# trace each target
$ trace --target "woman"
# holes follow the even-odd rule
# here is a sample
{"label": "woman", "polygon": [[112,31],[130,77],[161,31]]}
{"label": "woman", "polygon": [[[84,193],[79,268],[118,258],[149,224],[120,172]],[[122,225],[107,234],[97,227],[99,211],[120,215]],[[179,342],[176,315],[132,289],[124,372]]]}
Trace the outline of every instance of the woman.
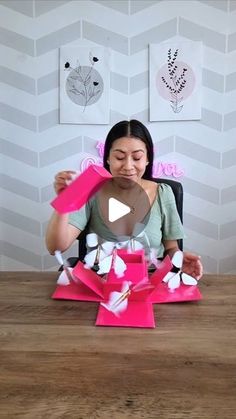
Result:
{"label": "woman", "polygon": [[[47,248],[52,255],[57,250],[64,251],[70,247],[89,222],[89,231],[94,232],[105,241],[120,241],[120,237],[132,237],[135,226],[141,224],[149,247],[155,249],[158,259],[167,254],[171,257],[178,249],[177,240],[183,238],[183,228],[176,208],[175,199],[171,187],[166,184],[158,184],[152,180],[153,152],[153,144],[151,136],[147,128],[140,122],[136,120],[122,121],[113,126],[107,136],[104,151],[103,165],[113,176],[82,209],[69,215],[61,215],[54,212],[47,228],[46,239]],[[106,207],[110,196],[130,207],[130,213],[115,223],[110,222]],[[199,279],[202,274],[202,267],[199,256],[189,253],[184,253],[183,271]],[[54,187],[57,194],[63,190],[71,179],[75,172],[69,171],[64,171],[57,174],[55,178]]]}

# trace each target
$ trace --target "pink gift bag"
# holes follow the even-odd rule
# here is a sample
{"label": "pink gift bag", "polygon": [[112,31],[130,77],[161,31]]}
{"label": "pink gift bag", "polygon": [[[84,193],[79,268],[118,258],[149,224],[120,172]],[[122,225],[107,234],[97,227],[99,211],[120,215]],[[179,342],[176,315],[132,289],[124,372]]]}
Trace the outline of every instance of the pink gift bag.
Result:
{"label": "pink gift bag", "polygon": [[91,165],[83,172],[66,188],[50,203],[56,211],[62,214],[72,212],[80,209],[99,189],[107,180],[112,178],[112,175],[104,168],[100,166],[95,165]]}

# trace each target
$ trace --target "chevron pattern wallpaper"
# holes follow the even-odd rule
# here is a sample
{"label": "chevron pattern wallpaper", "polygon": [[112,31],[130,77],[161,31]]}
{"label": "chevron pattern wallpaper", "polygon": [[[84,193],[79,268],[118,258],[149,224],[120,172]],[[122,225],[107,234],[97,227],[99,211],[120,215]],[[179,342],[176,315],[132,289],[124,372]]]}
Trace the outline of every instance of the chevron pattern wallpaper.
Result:
{"label": "chevron pattern wallpaper", "polygon": [[[64,169],[79,169],[82,159],[88,155],[99,156],[96,147],[97,141],[103,141],[110,127],[121,119],[137,118],[146,124],[155,140],[156,159],[165,162],[175,162],[185,173],[180,179],[184,187],[184,223],[186,235],[184,242],[185,249],[201,254],[206,273],[236,273],[236,57],[236,0],[95,0],[64,1],[60,0],[31,0],[23,1],[0,0],[0,129],[1,176],[0,211],[1,235],[0,240],[1,270],[57,270],[57,262],[48,254],[44,244],[45,229],[51,213],[50,201],[54,195],[52,184],[55,173]],[[203,41],[203,54],[202,120],[198,121],[158,122],[149,122],[148,55],[148,44],[178,39]],[[111,48],[111,94],[110,125],[59,125],[59,49],[61,45],[104,46]],[[77,255],[77,244],[66,255]]]}

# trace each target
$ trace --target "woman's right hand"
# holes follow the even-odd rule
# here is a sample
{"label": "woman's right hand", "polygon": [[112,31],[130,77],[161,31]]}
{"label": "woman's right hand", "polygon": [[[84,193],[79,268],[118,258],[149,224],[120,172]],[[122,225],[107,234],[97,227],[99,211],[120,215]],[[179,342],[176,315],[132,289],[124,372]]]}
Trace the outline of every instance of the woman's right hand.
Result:
{"label": "woman's right hand", "polygon": [[56,174],[54,182],[54,187],[56,194],[58,194],[64,190],[69,184],[73,179],[76,174],[76,172],[75,171],[71,171],[67,170],[69,171],[62,171]]}

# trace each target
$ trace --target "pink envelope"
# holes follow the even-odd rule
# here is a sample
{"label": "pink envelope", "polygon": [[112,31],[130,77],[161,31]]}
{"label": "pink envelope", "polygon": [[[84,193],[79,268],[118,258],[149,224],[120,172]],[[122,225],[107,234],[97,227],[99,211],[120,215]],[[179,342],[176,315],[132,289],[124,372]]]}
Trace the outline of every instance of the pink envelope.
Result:
{"label": "pink envelope", "polygon": [[159,283],[159,284],[151,295],[148,300],[153,303],[174,303],[178,302],[197,301],[202,299],[202,296],[198,287],[199,286],[190,286],[182,284],[181,284],[179,288],[172,290],[169,289],[167,284],[163,282],[161,283]]}
{"label": "pink envelope", "polygon": [[155,328],[155,322],[154,318],[153,307],[151,303],[145,302],[141,302],[129,301],[127,310],[118,317],[114,314],[101,305],[100,304],[96,322],[96,326],[119,326],[128,327],[151,328]]}
{"label": "pink envelope", "polygon": [[51,204],[56,211],[62,214],[72,212],[80,209],[99,189],[107,180],[112,178],[112,175],[104,168],[100,166],[95,165],[91,165],[78,177],[51,202]]}

